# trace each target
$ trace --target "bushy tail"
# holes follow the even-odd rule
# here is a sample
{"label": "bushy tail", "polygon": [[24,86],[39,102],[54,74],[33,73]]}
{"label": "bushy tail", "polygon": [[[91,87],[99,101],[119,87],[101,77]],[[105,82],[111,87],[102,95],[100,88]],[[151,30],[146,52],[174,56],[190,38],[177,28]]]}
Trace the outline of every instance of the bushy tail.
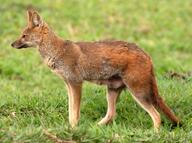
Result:
{"label": "bushy tail", "polygon": [[159,96],[157,85],[153,70],[152,71],[152,79],[153,77],[152,82],[152,84],[153,98],[155,106],[156,106],[165,114],[167,118],[171,120],[174,124],[179,124],[180,121],[172,111],[166,104],[163,100],[162,97]]}

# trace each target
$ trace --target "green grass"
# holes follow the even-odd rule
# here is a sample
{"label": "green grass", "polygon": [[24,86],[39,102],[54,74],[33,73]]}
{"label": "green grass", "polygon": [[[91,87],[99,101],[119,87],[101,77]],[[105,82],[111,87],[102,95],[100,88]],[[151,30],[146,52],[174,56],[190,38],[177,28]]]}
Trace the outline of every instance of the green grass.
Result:
{"label": "green grass", "polygon": [[[192,79],[189,75],[186,80],[166,78],[166,73],[170,71],[181,73],[192,72],[192,27],[191,23],[192,15],[192,1],[188,0],[172,0],[166,1],[142,0],[125,1],[117,0],[57,0],[53,1],[41,0],[43,1],[35,0],[31,2],[20,0],[1,0],[0,11],[0,112],[0,142],[55,142],[47,135],[44,134],[45,130],[63,140],[74,140],[78,142],[96,142],[100,143],[107,142],[121,143],[132,142],[157,142],[159,143],[192,142]],[[162,115],[164,123],[159,133],[154,132],[152,126],[152,122],[148,114],[137,105],[127,91],[123,93],[117,105],[117,116],[114,122],[107,126],[98,126],[97,123],[105,114],[106,110],[105,88],[88,83],[84,84],[81,111],[81,117],[79,125],[75,129],[71,129],[68,122],[67,97],[63,81],[53,74],[49,70],[42,62],[38,53],[37,49],[20,50],[12,49],[10,45],[19,35],[26,24],[26,8],[31,5],[37,9],[45,20],[57,33],[65,39],[77,41],[90,41],[104,39],[118,39],[135,42],[152,56],[157,77],[160,93],[169,105],[182,120],[184,125],[171,130],[169,121]]]}

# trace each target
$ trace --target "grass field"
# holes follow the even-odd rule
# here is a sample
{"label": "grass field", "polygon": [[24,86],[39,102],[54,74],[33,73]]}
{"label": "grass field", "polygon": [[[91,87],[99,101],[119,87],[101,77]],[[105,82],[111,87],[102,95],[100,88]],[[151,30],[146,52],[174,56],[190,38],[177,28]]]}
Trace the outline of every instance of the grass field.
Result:
{"label": "grass field", "polygon": [[[1,0],[0,11],[0,142],[13,142],[18,143],[29,142],[33,143],[52,142],[58,142],[62,140],[72,140],[78,142],[102,143],[106,142],[113,143],[130,143],[134,142],[143,143],[188,143],[192,142],[192,46],[192,26],[191,22],[192,18],[192,0],[164,0],[160,1],[148,0],[123,0],[67,0],[43,1],[35,0],[32,2],[20,0]],[[168,104],[182,120],[184,125],[171,130],[170,122],[162,115],[164,123],[159,133],[153,132],[152,121],[146,112],[138,106],[127,91],[123,92],[117,105],[117,115],[115,121],[111,124],[107,126],[98,126],[97,123],[106,113],[105,87],[98,86],[88,83],[84,83],[81,111],[81,117],[79,125],[75,129],[71,129],[68,122],[67,97],[63,81],[51,72],[42,62],[37,49],[18,50],[11,48],[10,44],[18,37],[22,29],[26,24],[26,10],[28,6],[33,6],[40,12],[42,16],[60,36],[66,39],[77,41],[89,41],[105,39],[117,39],[135,42],[152,56],[160,92]],[[174,74],[170,74],[171,70]]]}

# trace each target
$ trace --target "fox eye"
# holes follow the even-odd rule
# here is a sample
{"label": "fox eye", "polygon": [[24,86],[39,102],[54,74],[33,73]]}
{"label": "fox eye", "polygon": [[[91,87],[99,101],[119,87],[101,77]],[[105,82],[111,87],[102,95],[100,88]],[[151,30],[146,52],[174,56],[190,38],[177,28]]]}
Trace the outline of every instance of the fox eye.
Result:
{"label": "fox eye", "polygon": [[24,38],[28,35],[24,34],[23,33],[22,38]]}

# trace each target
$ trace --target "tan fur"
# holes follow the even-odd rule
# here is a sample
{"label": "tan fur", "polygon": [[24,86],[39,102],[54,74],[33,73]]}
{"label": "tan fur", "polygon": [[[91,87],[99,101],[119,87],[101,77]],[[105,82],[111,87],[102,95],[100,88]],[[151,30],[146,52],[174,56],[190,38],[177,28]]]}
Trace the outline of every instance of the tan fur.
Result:
{"label": "tan fur", "polygon": [[175,123],[179,123],[178,119],[164,102],[159,95],[155,80],[151,58],[135,44],[122,41],[109,41],[87,42],[75,42],[64,40],[55,35],[53,31],[48,26],[41,18],[35,10],[28,10],[28,25],[19,39],[12,44],[13,47],[18,48],[24,48],[33,46],[37,46],[41,56],[50,69],[65,80],[67,86],[69,102],[69,121],[72,126],[75,126],[78,122],[80,115],[80,111],[81,89],[83,81],[90,81],[99,84],[103,84],[107,86],[107,95],[108,109],[106,115],[98,124],[106,124],[112,120],[115,115],[116,101],[122,90],[127,87],[131,92],[135,100],[148,112],[152,119],[155,127],[157,130],[159,127],[161,122],[160,115],[156,109],[157,106],[166,114],[169,119]]}

